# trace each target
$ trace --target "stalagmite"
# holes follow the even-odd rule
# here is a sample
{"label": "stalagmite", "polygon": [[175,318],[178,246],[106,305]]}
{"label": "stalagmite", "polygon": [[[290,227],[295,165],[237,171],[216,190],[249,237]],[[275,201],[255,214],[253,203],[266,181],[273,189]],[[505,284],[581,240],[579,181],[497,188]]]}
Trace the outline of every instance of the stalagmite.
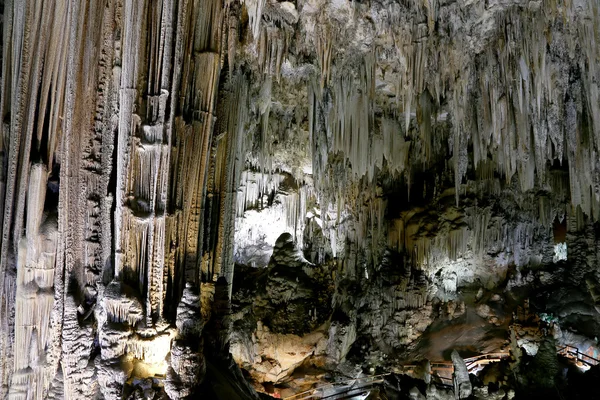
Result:
{"label": "stalagmite", "polygon": [[472,386],[469,378],[469,374],[465,363],[456,350],[454,350],[451,355],[453,366],[454,364],[454,371],[453,378],[455,398],[460,399],[468,398],[471,394],[472,390]]}

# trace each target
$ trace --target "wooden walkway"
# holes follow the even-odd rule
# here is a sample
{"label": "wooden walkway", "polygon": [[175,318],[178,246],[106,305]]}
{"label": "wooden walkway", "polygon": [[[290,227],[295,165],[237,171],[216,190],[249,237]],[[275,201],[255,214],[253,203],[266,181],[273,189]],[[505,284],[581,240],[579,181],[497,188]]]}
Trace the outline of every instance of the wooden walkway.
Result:
{"label": "wooden walkway", "polygon": [[[285,398],[285,400],[301,400],[324,399],[333,400],[366,398],[375,385],[383,382],[387,374],[369,376],[338,382],[323,385]],[[454,364],[450,361],[438,361],[429,363],[431,367],[432,383],[439,384],[446,386],[453,387],[453,382],[452,378],[454,371]],[[510,357],[510,353],[506,352],[494,352],[464,359],[465,363],[470,374],[478,372],[486,366],[491,363],[499,362]],[[583,353],[575,346],[557,346],[557,354],[564,356],[591,367],[600,364],[600,361],[595,358]],[[418,365],[403,365],[403,372],[408,375],[413,376]]]}
{"label": "wooden walkway", "polygon": [[[511,356],[508,352],[495,352],[464,359],[465,363],[470,374],[479,372],[484,367],[488,364],[498,362]],[[452,386],[452,379],[454,367],[451,361],[443,361],[441,362],[431,362],[431,373],[434,380],[438,378],[438,383],[448,386]],[[581,352],[577,347],[566,345],[568,346],[557,346],[557,354],[577,361],[590,367],[600,364],[600,360]],[[404,366],[414,370],[414,365]]]}
{"label": "wooden walkway", "polygon": [[[511,355],[507,352],[497,352],[493,353],[488,353],[464,359],[469,374],[478,372],[488,364],[498,362],[509,357]],[[453,381],[452,377],[454,372],[454,364],[450,361],[438,361],[436,362],[431,362],[431,374],[434,382],[448,386],[453,386]],[[415,366],[408,366],[414,368]]]}
{"label": "wooden walkway", "polygon": [[567,346],[557,346],[557,353],[563,356],[568,358],[573,359],[590,367],[600,364],[600,360],[579,351],[579,349],[573,346],[565,345]]}

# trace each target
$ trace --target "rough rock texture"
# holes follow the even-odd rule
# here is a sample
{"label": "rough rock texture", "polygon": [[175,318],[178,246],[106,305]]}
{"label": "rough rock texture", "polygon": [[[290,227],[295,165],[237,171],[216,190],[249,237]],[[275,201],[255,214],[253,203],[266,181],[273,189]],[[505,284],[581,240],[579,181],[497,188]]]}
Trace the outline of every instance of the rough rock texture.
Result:
{"label": "rough rock texture", "polygon": [[[1,227],[0,286],[2,290],[0,342],[0,398],[160,398],[185,398],[203,381],[203,348],[200,336],[200,297],[187,296],[187,287],[211,286],[221,275],[231,284],[236,191],[240,178],[247,109],[248,75],[227,61],[228,48],[240,40],[233,21],[239,18],[240,6],[219,1],[62,1],[44,0],[23,2],[10,0],[2,2],[2,46],[0,152],[0,189]],[[195,306],[195,312],[178,310]]]}
{"label": "rough rock texture", "polygon": [[171,399],[184,399],[193,394],[195,389],[204,376],[205,370],[204,356],[202,352],[202,342],[201,338],[202,326],[200,326],[202,319],[200,312],[200,296],[195,292],[189,283],[184,290],[180,303],[177,308],[176,324],[178,331],[178,336],[175,340],[170,350],[171,361],[167,373],[167,378],[165,384],[165,390]]}
{"label": "rough rock texture", "polygon": [[253,273],[245,270],[237,270],[236,275],[241,277],[241,281],[234,280],[234,304],[232,343],[232,353],[237,362],[250,371],[254,379],[261,382],[278,382],[286,378],[309,357],[324,356],[327,345],[327,330],[326,321],[330,314],[331,294],[331,276],[322,268],[317,268],[306,260],[295,244],[289,232],[278,237],[268,268]]}
{"label": "rough rock texture", "polygon": [[[230,358],[230,341],[236,361],[258,383],[283,385],[325,372],[356,379],[356,372],[405,372],[404,364],[423,360],[448,361],[454,348],[463,356],[511,349],[511,371],[527,360],[518,347],[541,359],[555,353],[547,337],[597,358],[600,317],[600,9],[597,0],[292,0],[110,0],[106,1],[0,0],[1,29],[0,120],[0,398],[193,398],[204,392],[216,398],[257,397]],[[511,397],[506,378],[497,392],[474,385],[475,396]],[[445,398],[432,384],[413,391],[414,397]],[[528,377],[524,384],[544,388],[551,384]]]}
{"label": "rough rock texture", "polygon": [[[569,343],[592,353],[597,350],[598,236],[598,74],[598,4],[592,1],[501,1],[487,2],[453,1],[289,2],[255,1],[248,9],[253,38],[244,49],[245,60],[259,59],[258,71],[264,78],[253,82],[250,132],[256,140],[248,159],[248,175],[264,172],[266,182],[253,175],[242,191],[250,203],[239,202],[235,249],[237,263],[263,268],[282,228],[293,237],[309,262],[330,272],[335,286],[327,322],[328,342],[324,360],[331,371],[348,361],[366,370],[388,371],[416,359],[449,360],[453,347],[465,355],[508,350],[510,325],[519,332],[516,342],[534,350],[545,332],[552,331],[561,345]],[[251,343],[260,330],[252,326],[235,328],[239,342]],[[275,318],[288,320],[287,335],[300,328],[293,315],[283,307]],[[234,289],[241,309],[262,296]],[[237,361],[253,375],[263,368],[261,359],[250,366],[247,355]],[[291,292],[295,271],[291,264],[281,291]],[[255,273],[239,266],[234,279],[255,280]],[[546,326],[539,315],[546,313],[559,318],[555,327]],[[290,378],[263,374],[261,381],[291,383]],[[293,176],[297,185],[281,185],[283,173]],[[323,365],[322,354],[303,363]],[[507,389],[503,394],[478,392],[477,396],[509,396]],[[293,196],[303,199],[297,207]]]}
{"label": "rough rock texture", "polygon": [[472,390],[472,386],[470,381],[467,367],[464,360],[460,356],[457,351],[452,351],[451,357],[454,368],[453,382],[454,384],[454,391],[456,399],[465,399],[471,396]]}

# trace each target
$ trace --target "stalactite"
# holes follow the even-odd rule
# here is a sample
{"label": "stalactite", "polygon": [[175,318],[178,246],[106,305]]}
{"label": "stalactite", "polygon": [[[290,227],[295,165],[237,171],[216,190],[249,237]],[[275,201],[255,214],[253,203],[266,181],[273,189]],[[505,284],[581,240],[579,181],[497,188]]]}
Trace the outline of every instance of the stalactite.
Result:
{"label": "stalactite", "polygon": [[[231,291],[235,222],[271,209],[280,229],[290,232],[300,247],[318,237],[317,260],[335,259],[343,278],[372,280],[386,245],[398,251],[411,266],[432,274],[441,263],[455,269],[468,257],[489,258],[502,253],[503,263],[522,266],[548,255],[531,254],[536,242],[548,241],[553,220],[567,218],[569,232],[584,230],[600,217],[600,169],[599,6],[595,0],[495,4],[491,7],[431,0],[369,4],[197,0],[59,2],[54,0],[3,1],[2,66],[0,86],[0,226],[0,327],[0,398],[119,398],[136,383],[140,369],[120,369],[120,359],[143,359],[170,368],[164,382],[170,397],[188,397],[203,375],[204,362],[199,350],[165,327],[180,322],[178,305],[199,301],[189,288],[202,287],[201,297],[209,300],[217,278],[224,278]],[[303,138],[307,129],[313,166],[301,174],[296,167],[277,171],[276,141]],[[391,308],[423,308],[427,296],[406,286],[382,295]],[[240,235],[242,247],[263,239],[254,229]],[[357,334],[353,325],[341,340],[348,349]],[[518,219],[504,206],[509,194],[520,214]],[[246,158],[253,137],[260,137],[252,157]],[[381,312],[384,321],[399,317],[387,309]],[[448,279],[447,291],[455,291],[458,279]],[[404,340],[395,328],[389,328],[396,342]],[[173,351],[171,360],[163,365],[166,348]],[[415,197],[425,203],[407,211]],[[195,374],[184,376],[188,362]],[[304,236],[309,205],[312,210]],[[457,204],[446,204],[453,194]]]}
{"label": "stalactite", "polygon": [[269,135],[269,117],[271,105],[272,79],[270,75],[268,75],[261,86],[259,103],[260,121],[260,143],[261,149],[260,153],[259,166],[263,175],[267,175],[262,179],[268,179],[272,169],[271,154],[272,156],[271,145],[271,141]]}
{"label": "stalactite", "polygon": [[254,39],[257,40],[259,36],[260,27],[261,27],[262,12],[266,2],[266,0],[246,0],[245,4],[247,8],[250,21],[249,22]]}
{"label": "stalactite", "polygon": [[322,24],[321,26],[320,33],[316,37],[316,45],[319,65],[321,69],[320,88],[322,89],[329,84],[331,77],[331,69],[333,50],[335,43],[335,36],[332,32],[332,28],[326,24]]}
{"label": "stalactite", "polygon": [[385,118],[382,122],[383,146],[383,155],[387,163],[390,170],[399,175],[407,169],[411,143],[406,141],[401,133],[400,125],[392,119]]}
{"label": "stalactite", "polygon": [[[224,8],[222,1],[97,2],[69,5],[58,2],[42,0],[26,4],[7,2],[3,38],[2,58],[0,158],[9,168],[0,172],[0,196],[3,210],[0,273],[4,296],[2,308],[13,306],[17,312],[2,312],[3,326],[14,326],[14,333],[2,331],[2,397],[10,387],[11,395],[38,399],[49,389],[53,397],[77,398],[94,397],[99,390],[110,398],[119,398],[126,378],[102,381],[111,387],[99,388],[95,375],[106,377],[113,375],[113,359],[129,351],[144,356],[148,351],[117,344],[124,334],[113,330],[111,323],[129,325],[132,330],[141,322],[150,330],[170,317],[169,301],[181,295],[182,266],[188,269],[188,279],[198,279],[199,269],[195,260],[203,215],[204,193],[219,81]],[[240,116],[235,136],[222,168],[235,164],[244,119]],[[58,207],[42,214],[44,203],[55,194],[36,190],[47,186],[58,192]],[[132,293],[110,294],[112,281],[137,287]],[[48,364],[23,374],[28,365],[45,356]],[[101,361],[90,359],[97,337],[101,345]],[[238,164],[226,182],[230,194],[240,169]],[[4,271],[17,265],[19,273],[14,284]],[[243,115],[248,105],[241,101],[238,114]],[[236,196],[226,195],[225,209]],[[51,214],[58,212],[57,229]],[[14,348],[7,337],[15,337]],[[47,247],[54,242],[57,250]],[[60,368],[61,379],[55,379]]]}
{"label": "stalactite", "polygon": [[484,210],[476,209],[471,212],[472,218],[473,219],[469,224],[472,228],[473,236],[472,243],[473,251],[477,254],[482,255],[485,248],[488,235],[488,225],[490,221],[490,211],[487,209]]}
{"label": "stalactite", "polygon": [[237,190],[236,205],[236,217],[242,217],[244,212],[249,209],[262,208],[264,203],[263,198],[277,192],[284,177],[279,174],[272,174],[269,176],[265,174],[252,172],[244,169],[241,173],[241,179]]}
{"label": "stalactite", "polygon": [[284,57],[287,52],[287,48],[289,39],[289,32],[284,28],[280,28],[276,26],[265,26],[261,28],[258,44],[258,63],[259,71],[265,75],[272,76],[278,81],[279,81],[281,70],[281,66],[284,60]]}

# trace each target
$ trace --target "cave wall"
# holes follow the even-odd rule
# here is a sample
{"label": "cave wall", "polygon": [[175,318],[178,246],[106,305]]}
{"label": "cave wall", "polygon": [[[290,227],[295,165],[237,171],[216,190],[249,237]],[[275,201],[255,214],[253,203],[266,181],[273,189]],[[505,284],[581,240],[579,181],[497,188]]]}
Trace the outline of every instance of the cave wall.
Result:
{"label": "cave wall", "polygon": [[[245,57],[262,61],[257,71],[265,78],[253,80],[250,133],[256,142],[248,157],[249,171],[267,173],[268,182],[252,181],[256,191],[245,190],[246,202],[236,227],[235,262],[265,268],[264,275],[275,274],[276,238],[282,229],[293,235],[308,260],[331,274],[335,287],[328,320],[322,325],[329,342],[325,349],[316,340],[304,360],[290,363],[289,352],[274,359],[269,346],[293,340],[286,336],[275,337],[272,326],[260,318],[261,310],[247,304],[268,301],[261,282],[252,294],[242,283],[233,300],[238,329],[234,334],[236,358],[256,379],[289,384],[294,368],[304,362],[339,370],[350,356],[357,367],[393,370],[399,363],[421,357],[442,359],[442,352],[427,353],[420,345],[419,339],[445,321],[472,320],[507,340],[506,327],[531,296],[530,318],[543,311],[559,315],[565,333],[559,339],[588,348],[585,339],[571,337],[571,332],[595,332],[598,319],[598,172],[597,168],[598,74],[598,6],[595,2],[441,1],[297,2],[294,8],[286,2],[255,2],[263,23],[245,48]],[[492,351],[502,343],[471,338],[446,344],[465,350]],[[302,289],[302,284],[291,281],[283,299]],[[483,299],[465,301],[468,291],[482,289]],[[292,175],[298,188],[281,184],[279,176]],[[253,280],[253,276],[243,269],[239,279]],[[291,210],[298,218],[296,224],[287,220]],[[281,46],[288,53],[279,66]],[[305,345],[306,334],[294,339]],[[407,279],[394,278],[406,271]]]}
{"label": "cave wall", "polygon": [[[215,297],[224,301],[232,294],[235,263],[263,267],[271,265],[278,235],[288,231],[307,264],[329,278],[331,312],[342,309],[339,320],[313,338],[329,362],[341,362],[362,333],[384,338],[377,350],[387,352],[409,343],[424,326],[408,315],[422,313],[430,321],[433,297],[452,302],[463,285],[476,283],[486,288],[557,282],[529,270],[566,261],[574,273],[569,287],[586,287],[585,299],[575,305],[576,314],[557,306],[574,327],[587,319],[569,315],[589,315],[597,321],[600,190],[599,6],[595,0],[475,1],[423,0],[321,1],[228,0],[100,1],[6,0],[2,3],[2,43],[0,153],[0,289],[1,398],[121,398],[152,389],[152,396],[193,397],[209,365],[204,355],[227,350],[228,323],[214,322]],[[309,308],[314,323],[330,318]],[[206,338],[204,324],[223,338]],[[407,274],[391,282],[383,277]],[[559,294],[570,299],[571,288]],[[557,225],[562,239],[554,240]]]}
{"label": "cave wall", "polygon": [[[238,36],[234,21],[240,5],[229,6],[220,1],[9,1],[3,3],[1,170],[0,202],[3,209],[0,269],[2,296],[0,351],[2,355],[0,398],[123,398],[139,389],[131,379],[145,379],[163,376],[156,395],[168,391],[170,399],[187,397],[202,379],[204,364],[201,337],[200,286],[209,303],[218,277],[232,278],[231,249],[236,188],[241,170],[236,155],[243,152],[242,129],[246,116],[248,83],[246,75],[227,66],[226,48],[235,48]],[[184,329],[178,326],[191,318],[198,329]]]}

